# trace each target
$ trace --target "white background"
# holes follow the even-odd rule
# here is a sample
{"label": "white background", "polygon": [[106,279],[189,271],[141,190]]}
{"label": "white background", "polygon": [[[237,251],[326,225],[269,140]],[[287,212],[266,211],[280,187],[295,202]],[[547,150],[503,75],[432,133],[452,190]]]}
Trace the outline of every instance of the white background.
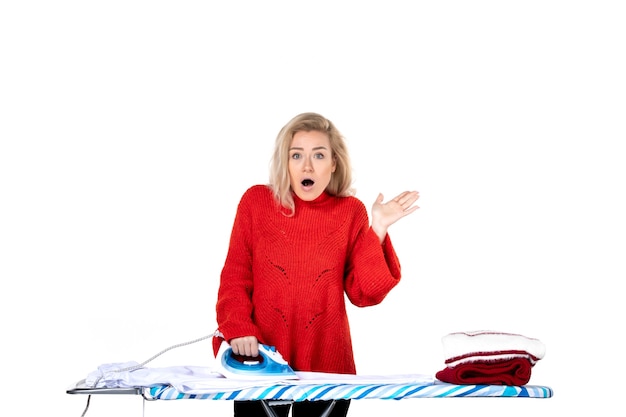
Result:
{"label": "white background", "polygon": [[[304,111],[318,111],[334,121],[347,138],[354,164],[357,194],[369,208],[379,191],[389,198],[406,189],[420,190],[420,210],[389,229],[403,267],[403,280],[380,306],[350,310],[358,371],[363,374],[434,373],[443,367],[441,337],[452,331],[491,329],[538,337],[547,347],[546,357],[534,367],[530,383],[554,388],[552,399],[434,399],[395,401],[353,401],[351,415],[436,413],[472,416],[547,416],[575,412],[587,415],[618,407],[623,371],[623,296],[625,240],[624,153],[626,102],[626,15],[620,1],[257,2],[127,1],[6,1],[0,7],[0,260],[3,339],[2,405],[14,415],[81,416],[87,397],[66,394],[65,389],[105,362],[143,361],[169,346],[210,334],[216,327],[214,314],[217,286],[238,199],[249,185],[268,182],[268,164],[277,131],[293,116]],[[231,415],[231,403],[216,401],[162,401],[146,404],[146,415]],[[87,416],[139,416],[143,405],[138,397],[93,397]],[[151,365],[211,365],[210,342],[204,341],[161,354]]]}

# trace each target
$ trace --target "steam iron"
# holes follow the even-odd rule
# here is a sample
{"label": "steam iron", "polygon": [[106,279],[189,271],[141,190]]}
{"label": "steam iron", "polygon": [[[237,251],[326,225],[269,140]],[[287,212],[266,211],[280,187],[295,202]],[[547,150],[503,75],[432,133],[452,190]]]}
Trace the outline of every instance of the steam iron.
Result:
{"label": "steam iron", "polygon": [[296,379],[300,379],[297,375],[274,347],[259,343],[259,355],[254,358],[240,356],[233,353],[231,346],[223,340],[216,356],[217,372],[227,378],[251,380],[264,380],[271,379],[275,380]]}

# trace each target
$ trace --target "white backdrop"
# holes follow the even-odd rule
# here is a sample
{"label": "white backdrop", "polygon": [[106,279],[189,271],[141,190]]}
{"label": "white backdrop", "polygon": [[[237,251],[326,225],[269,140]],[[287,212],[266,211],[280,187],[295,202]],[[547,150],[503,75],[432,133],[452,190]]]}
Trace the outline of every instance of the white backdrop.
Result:
{"label": "white backdrop", "polygon": [[[248,185],[267,182],[268,164],[277,130],[298,112],[317,111],[332,119],[346,136],[354,163],[357,194],[369,208],[379,191],[389,198],[406,189],[420,190],[419,210],[389,230],[403,265],[403,281],[380,306],[350,310],[358,370],[361,374],[434,373],[444,366],[440,337],[452,331],[488,329],[520,333],[544,341],[548,351],[533,370],[531,384],[552,386],[555,396],[548,400],[475,399],[459,400],[353,401],[351,415],[436,413],[472,416],[546,416],[576,411],[587,415],[618,402],[613,389],[622,373],[623,292],[625,240],[624,151],[626,103],[625,12],[619,1],[290,2],[124,1],[4,2],[0,7],[0,137],[0,259],[4,371],[2,380],[3,404],[14,415],[81,415],[87,398],[65,394],[66,388],[103,363],[146,359],[169,346],[207,335],[215,330],[214,308],[219,277],[238,200]],[[147,403],[146,415],[230,415],[231,403],[195,401]],[[139,397],[95,397],[86,416],[139,416],[142,405]],[[172,350],[153,361],[152,366],[211,364],[209,341]]]}

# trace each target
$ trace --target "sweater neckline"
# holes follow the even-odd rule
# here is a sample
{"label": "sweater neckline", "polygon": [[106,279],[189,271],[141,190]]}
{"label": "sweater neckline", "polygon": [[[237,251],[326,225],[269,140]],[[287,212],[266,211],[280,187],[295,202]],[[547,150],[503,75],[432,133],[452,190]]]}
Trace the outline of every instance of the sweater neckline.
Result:
{"label": "sweater neckline", "polygon": [[298,195],[292,192],[293,199],[297,206],[298,205],[314,205],[321,204],[325,202],[330,200],[333,196],[326,191],[323,191],[316,199],[308,201],[303,200],[297,196]]}

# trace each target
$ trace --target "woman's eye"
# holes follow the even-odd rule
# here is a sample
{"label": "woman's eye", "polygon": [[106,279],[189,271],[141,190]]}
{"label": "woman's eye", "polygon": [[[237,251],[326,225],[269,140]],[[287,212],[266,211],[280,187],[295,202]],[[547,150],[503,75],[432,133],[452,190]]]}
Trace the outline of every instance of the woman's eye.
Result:
{"label": "woman's eye", "polygon": [[324,154],[320,153],[317,153],[313,156],[317,159],[322,159],[324,158]]}
{"label": "woman's eye", "polygon": [[295,154],[292,154],[291,158],[294,159],[299,159],[301,155],[297,153],[293,153]]}

